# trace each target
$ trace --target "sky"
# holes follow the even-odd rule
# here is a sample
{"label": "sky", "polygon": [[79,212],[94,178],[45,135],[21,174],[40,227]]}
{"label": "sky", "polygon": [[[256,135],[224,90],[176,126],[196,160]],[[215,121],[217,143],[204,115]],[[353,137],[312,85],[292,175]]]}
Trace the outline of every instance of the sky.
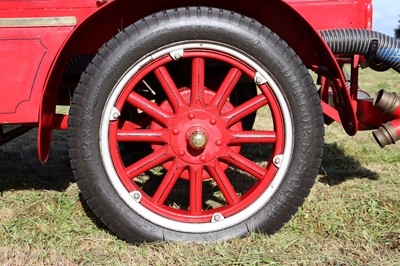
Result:
{"label": "sky", "polygon": [[400,23],[399,24],[400,16],[400,0],[372,0],[373,4],[373,30],[386,34],[393,37],[394,35],[394,29],[398,27]]}

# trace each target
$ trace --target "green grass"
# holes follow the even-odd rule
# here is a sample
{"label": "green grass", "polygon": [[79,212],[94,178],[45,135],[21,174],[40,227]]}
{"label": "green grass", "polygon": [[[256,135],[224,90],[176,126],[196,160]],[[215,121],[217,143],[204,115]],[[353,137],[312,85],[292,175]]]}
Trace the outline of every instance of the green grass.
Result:
{"label": "green grass", "polygon": [[[375,142],[370,132],[360,132],[354,137],[347,136],[339,124],[334,123],[326,128],[326,144],[321,173],[305,203],[286,226],[272,236],[254,233],[247,237],[219,243],[200,244],[188,243],[150,243],[139,245],[129,245],[110,234],[85,210],[80,201],[77,187],[73,180],[68,161],[65,132],[57,132],[48,164],[42,166],[37,160],[35,130],[0,148],[0,264],[5,265],[285,265],[400,265],[400,176],[400,144],[391,145],[382,150]],[[376,73],[364,69],[361,75],[360,87],[374,94],[380,89],[400,92],[398,74],[392,72]]]}

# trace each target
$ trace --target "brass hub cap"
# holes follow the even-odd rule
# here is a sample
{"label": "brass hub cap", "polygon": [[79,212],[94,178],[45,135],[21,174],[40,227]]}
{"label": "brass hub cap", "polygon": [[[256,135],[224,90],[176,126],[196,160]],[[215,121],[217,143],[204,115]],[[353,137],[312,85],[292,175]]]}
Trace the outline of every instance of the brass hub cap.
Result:
{"label": "brass hub cap", "polygon": [[207,143],[208,138],[207,137],[206,133],[205,133],[200,129],[195,129],[190,131],[189,130],[188,138],[188,142],[191,147],[198,150],[203,149]]}

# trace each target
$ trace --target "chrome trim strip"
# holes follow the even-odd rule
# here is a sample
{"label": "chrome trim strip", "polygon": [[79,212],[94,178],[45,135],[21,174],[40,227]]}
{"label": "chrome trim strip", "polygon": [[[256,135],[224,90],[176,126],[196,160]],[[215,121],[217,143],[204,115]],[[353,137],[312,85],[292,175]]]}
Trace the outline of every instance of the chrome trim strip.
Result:
{"label": "chrome trim strip", "polygon": [[71,16],[67,16],[65,17],[46,17],[24,18],[0,18],[0,27],[57,27],[74,26],[78,23],[76,17]]}

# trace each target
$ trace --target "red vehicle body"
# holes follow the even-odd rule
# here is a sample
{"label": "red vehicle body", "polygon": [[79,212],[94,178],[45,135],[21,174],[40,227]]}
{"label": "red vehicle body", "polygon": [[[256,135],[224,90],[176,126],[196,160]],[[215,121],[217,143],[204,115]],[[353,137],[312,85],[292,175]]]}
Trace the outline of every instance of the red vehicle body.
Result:
{"label": "red vehicle body", "polygon": [[[155,0],[141,3],[139,7],[135,1],[127,0],[45,0],[2,0],[0,4],[0,113],[0,146],[34,127],[38,127],[38,153],[41,161],[45,162],[50,154],[51,134],[54,129],[69,129],[69,114],[56,112],[58,106],[69,107],[82,73],[95,55],[103,53],[110,40],[118,40],[119,33],[134,23],[140,23],[146,16],[166,10],[189,6],[199,6],[231,11],[255,20],[275,33],[289,45],[307,68],[318,75],[321,87],[319,91],[320,102],[326,121],[336,121],[342,124],[348,135],[354,135],[360,130],[376,129],[387,123],[391,123],[375,135],[377,139],[388,135],[389,141],[380,146],[396,142],[400,126],[397,119],[400,115],[398,106],[400,100],[392,95],[387,101],[392,102],[380,107],[376,106],[378,101],[388,94],[383,91],[375,101],[358,92],[358,69],[360,65],[371,65],[374,49],[370,49],[368,54],[346,54],[333,51],[319,31],[338,29],[361,29],[368,31],[372,29],[372,16],[373,8],[370,0],[271,0],[267,1],[207,0]],[[218,221],[219,213],[209,214],[200,209],[187,215],[183,213],[172,214],[168,208],[147,207],[153,212],[169,219],[187,223],[200,223],[211,215],[213,222]],[[204,149],[205,143],[217,133],[209,133],[204,121],[199,121],[195,129],[189,129],[175,121],[188,132],[187,142],[196,150]],[[186,149],[170,137],[169,145],[175,149],[181,149],[174,156],[183,158],[186,167],[177,178],[194,180],[196,175],[190,173],[201,167],[191,161],[194,157],[185,157]],[[152,122],[146,126],[152,129],[152,136],[143,131],[145,141],[151,142],[153,151],[147,161],[159,160],[155,154],[160,146],[159,141],[161,128]],[[133,105],[157,120],[160,109],[152,109],[141,105],[149,104],[135,94],[136,100],[132,100]],[[225,197],[231,193],[225,184],[224,178],[217,180],[211,166],[202,175],[202,181],[214,176]],[[151,240],[155,237],[129,237],[127,233],[111,226],[111,230],[128,241]],[[174,235],[171,239],[192,239],[191,234],[203,234],[207,231],[199,227],[198,231],[184,230],[188,235]],[[127,189],[135,200],[152,197],[133,189]],[[173,171],[173,162],[160,161],[151,166],[161,165],[169,171]],[[219,151],[203,152],[199,160],[205,162]],[[236,135],[240,143],[246,143],[246,137],[253,138],[249,131],[244,131],[243,136]],[[196,198],[194,191],[202,191],[190,180],[190,198]],[[178,109],[181,101],[170,106],[159,104],[162,110]],[[193,117],[197,115],[208,121],[210,115],[194,109]],[[343,70],[343,64],[350,65],[350,79]],[[232,206],[243,200],[234,197],[227,205]],[[187,87],[181,87],[178,94],[185,98]],[[188,209],[193,211],[197,199],[190,201]],[[232,225],[213,231],[221,234]],[[231,211],[233,216],[242,213],[228,206]],[[171,129],[171,136],[178,135],[179,129]],[[212,98],[214,92],[206,92],[204,98]],[[203,144],[197,144],[192,138],[198,137]],[[217,235],[217,239],[231,237],[229,232],[223,237]],[[255,200],[259,194],[253,197],[250,190],[248,198]],[[171,225],[168,229],[176,232],[176,226]],[[232,111],[234,107],[229,104],[224,107]],[[100,218],[106,215],[102,212],[96,212]],[[240,208],[244,210],[249,206],[244,203]],[[220,122],[218,116],[211,124]],[[229,57],[215,57],[222,61]],[[112,159],[117,155],[110,150]],[[275,166],[279,168],[280,164],[274,161]],[[274,156],[278,162],[281,157]],[[249,164],[244,160],[240,164]],[[126,188],[130,186],[122,181]],[[265,230],[270,232],[278,228]],[[247,173],[254,173],[248,168]],[[134,164],[133,168],[142,166]],[[119,119],[118,111],[115,117]],[[152,215],[146,218],[152,220]],[[143,167],[147,170],[152,167]]]}

